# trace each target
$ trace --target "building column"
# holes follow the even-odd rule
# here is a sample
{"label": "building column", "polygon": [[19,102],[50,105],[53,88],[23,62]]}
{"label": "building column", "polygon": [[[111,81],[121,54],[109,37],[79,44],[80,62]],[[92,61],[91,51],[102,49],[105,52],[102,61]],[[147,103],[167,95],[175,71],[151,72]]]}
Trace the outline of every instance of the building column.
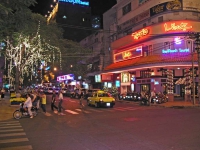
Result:
{"label": "building column", "polygon": [[170,101],[174,101],[174,95],[173,91],[174,87],[173,74],[173,70],[172,69],[168,69],[167,72],[167,90],[168,100]]}
{"label": "building column", "polygon": [[191,99],[191,74],[189,73],[191,73],[189,68],[187,68],[184,70],[185,84],[184,82],[185,86],[185,101],[190,101]]}

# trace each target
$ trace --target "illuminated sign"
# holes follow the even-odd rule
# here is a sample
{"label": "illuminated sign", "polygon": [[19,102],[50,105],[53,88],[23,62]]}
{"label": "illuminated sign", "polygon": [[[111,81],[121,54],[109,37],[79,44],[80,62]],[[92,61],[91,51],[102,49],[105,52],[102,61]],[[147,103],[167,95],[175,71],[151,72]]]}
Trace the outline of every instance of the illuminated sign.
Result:
{"label": "illuminated sign", "polygon": [[183,4],[182,0],[172,0],[174,1],[170,1],[159,4],[154,6],[155,7],[150,8],[150,16],[153,16],[158,14],[161,13],[168,11],[175,10],[182,10],[182,6]]}
{"label": "illuminated sign", "polygon": [[69,74],[67,75],[59,76],[57,77],[57,81],[71,80],[74,80],[74,75],[73,74]]}
{"label": "illuminated sign", "polygon": [[136,47],[125,50],[122,52],[121,52],[114,54],[114,61],[116,62],[125,60],[134,58],[142,56],[142,46],[138,46],[140,47]]}
{"label": "illuminated sign", "polygon": [[176,44],[181,44],[181,38],[179,37],[178,37],[174,38],[175,45]]}
{"label": "illuminated sign", "polygon": [[89,2],[87,2],[80,0],[59,0],[59,2],[65,2],[75,4],[77,4],[89,6]]}
{"label": "illuminated sign", "polygon": [[171,31],[184,31],[188,30],[192,28],[192,26],[189,26],[188,23],[184,22],[179,23],[181,24],[171,23],[166,23],[164,24],[164,28],[166,32]]}
{"label": "illuminated sign", "polygon": [[178,48],[180,49],[176,49],[170,50],[172,49],[162,50],[163,55],[164,54],[171,53],[179,53],[177,52],[182,53],[187,53],[191,51],[188,49],[184,49]]}
{"label": "illuminated sign", "polygon": [[143,29],[137,32],[132,33],[132,37],[133,36],[135,40],[137,40],[142,37],[147,36],[145,35],[149,34],[149,30],[145,28],[146,29]]}

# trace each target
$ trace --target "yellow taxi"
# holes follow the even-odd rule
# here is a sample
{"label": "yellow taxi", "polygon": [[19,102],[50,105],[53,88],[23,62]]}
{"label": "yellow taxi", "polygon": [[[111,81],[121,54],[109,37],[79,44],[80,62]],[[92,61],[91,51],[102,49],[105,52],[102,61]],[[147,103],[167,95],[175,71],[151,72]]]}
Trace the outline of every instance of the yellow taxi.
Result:
{"label": "yellow taxi", "polygon": [[115,100],[109,93],[102,91],[96,91],[98,92],[94,92],[92,96],[87,98],[87,104],[88,106],[92,105],[96,107],[96,108],[101,107],[110,107],[112,108],[115,104]]}
{"label": "yellow taxi", "polygon": [[20,96],[22,95],[18,95],[15,91],[11,91],[13,92],[10,92],[10,104],[13,105],[17,105],[21,103],[26,101],[26,98],[22,97]]}

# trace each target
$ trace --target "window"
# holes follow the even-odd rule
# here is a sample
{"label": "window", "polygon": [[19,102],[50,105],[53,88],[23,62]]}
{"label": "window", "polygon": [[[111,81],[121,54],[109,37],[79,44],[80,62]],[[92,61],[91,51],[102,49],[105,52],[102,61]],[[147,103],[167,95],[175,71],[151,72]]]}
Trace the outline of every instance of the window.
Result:
{"label": "window", "polygon": [[164,42],[164,48],[165,50],[170,49],[170,42]]}
{"label": "window", "polygon": [[122,14],[124,15],[131,11],[131,3],[128,4],[122,8]]}
{"label": "window", "polygon": [[163,22],[163,16],[159,17],[158,18],[158,22]]}
{"label": "window", "polygon": [[154,46],[150,45],[148,47],[148,55],[153,55],[153,47]]}
{"label": "window", "polygon": [[150,78],[151,76],[151,72],[149,70],[145,70],[140,72],[140,77],[145,78]]}

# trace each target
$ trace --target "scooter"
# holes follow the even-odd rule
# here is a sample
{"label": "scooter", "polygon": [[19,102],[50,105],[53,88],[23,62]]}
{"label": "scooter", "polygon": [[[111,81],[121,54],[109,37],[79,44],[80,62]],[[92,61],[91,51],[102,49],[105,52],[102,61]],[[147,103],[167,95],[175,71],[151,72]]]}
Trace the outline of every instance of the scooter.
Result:
{"label": "scooter", "polygon": [[[19,119],[23,117],[30,117],[29,112],[28,114],[28,109],[23,107],[24,105],[24,103],[20,103],[20,108],[19,109],[14,111],[13,116],[15,119]],[[32,107],[31,109],[33,116],[37,116],[37,108],[36,107]]]}

